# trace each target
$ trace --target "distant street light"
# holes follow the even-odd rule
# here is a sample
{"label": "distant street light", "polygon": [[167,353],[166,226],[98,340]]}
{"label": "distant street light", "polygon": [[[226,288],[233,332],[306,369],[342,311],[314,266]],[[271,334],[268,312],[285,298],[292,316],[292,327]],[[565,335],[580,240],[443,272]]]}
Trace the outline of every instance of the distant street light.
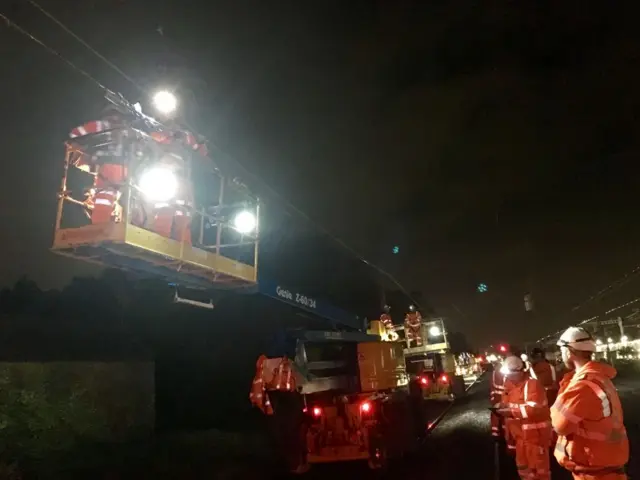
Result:
{"label": "distant street light", "polygon": [[602,343],[603,343],[601,339],[597,339],[596,342],[597,345],[602,345]]}
{"label": "distant street light", "polygon": [[621,341],[623,342],[627,342],[628,340],[628,336],[625,335],[621,337]]}
{"label": "distant street light", "polygon": [[165,115],[168,115],[172,113],[177,109],[178,103],[177,97],[171,92],[166,90],[162,90],[155,93],[153,97],[153,103],[156,109],[161,113]]}

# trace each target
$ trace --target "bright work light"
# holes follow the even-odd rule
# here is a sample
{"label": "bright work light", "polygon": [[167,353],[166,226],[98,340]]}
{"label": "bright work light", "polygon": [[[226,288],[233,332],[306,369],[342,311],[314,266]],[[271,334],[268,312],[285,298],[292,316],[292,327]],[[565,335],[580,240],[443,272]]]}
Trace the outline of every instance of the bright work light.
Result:
{"label": "bright work light", "polygon": [[236,215],[233,220],[233,226],[235,230],[242,234],[247,234],[253,231],[256,227],[257,221],[255,216],[251,211],[243,210]]}
{"label": "bright work light", "polygon": [[163,167],[152,167],[142,173],[138,186],[148,200],[154,202],[166,202],[174,198],[178,189],[178,180],[175,174],[169,168]]}
{"label": "bright work light", "polygon": [[177,108],[177,100],[176,96],[172,93],[166,90],[162,90],[155,93],[153,97],[153,103],[155,107],[160,113],[165,114],[170,114],[174,112]]}

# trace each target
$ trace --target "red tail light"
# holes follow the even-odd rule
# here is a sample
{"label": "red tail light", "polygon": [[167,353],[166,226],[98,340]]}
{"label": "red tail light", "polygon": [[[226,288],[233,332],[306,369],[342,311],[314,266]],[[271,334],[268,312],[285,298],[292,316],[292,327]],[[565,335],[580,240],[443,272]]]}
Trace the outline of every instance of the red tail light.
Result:
{"label": "red tail light", "polygon": [[312,412],[313,416],[317,418],[321,416],[322,414],[322,409],[319,407],[314,407],[312,410]]}
{"label": "red tail light", "polygon": [[372,410],[372,404],[369,402],[364,402],[360,405],[360,409],[363,414],[367,414],[371,412]]}
{"label": "red tail light", "polygon": [[421,377],[420,378],[420,384],[424,386],[428,385],[429,382],[428,377],[423,377],[425,376]]}
{"label": "red tail light", "polygon": [[444,383],[448,383],[449,379],[447,375],[446,374],[442,374],[440,378],[441,382]]}

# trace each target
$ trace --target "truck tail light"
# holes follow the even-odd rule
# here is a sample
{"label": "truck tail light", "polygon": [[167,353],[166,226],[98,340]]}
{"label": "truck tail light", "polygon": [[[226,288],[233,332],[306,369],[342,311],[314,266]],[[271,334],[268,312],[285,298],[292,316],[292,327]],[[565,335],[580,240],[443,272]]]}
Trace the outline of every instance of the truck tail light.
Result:
{"label": "truck tail light", "polygon": [[447,375],[446,374],[442,374],[440,377],[440,381],[445,384],[449,382],[449,379]]}
{"label": "truck tail light", "polygon": [[429,383],[428,377],[424,376],[423,376],[419,378],[419,383],[423,386],[427,386]]}
{"label": "truck tail light", "polygon": [[369,402],[363,402],[360,406],[360,410],[362,414],[368,414],[372,412],[373,408],[371,403]]}
{"label": "truck tail light", "polygon": [[312,412],[313,417],[316,418],[320,418],[322,415],[322,409],[319,407],[313,407]]}

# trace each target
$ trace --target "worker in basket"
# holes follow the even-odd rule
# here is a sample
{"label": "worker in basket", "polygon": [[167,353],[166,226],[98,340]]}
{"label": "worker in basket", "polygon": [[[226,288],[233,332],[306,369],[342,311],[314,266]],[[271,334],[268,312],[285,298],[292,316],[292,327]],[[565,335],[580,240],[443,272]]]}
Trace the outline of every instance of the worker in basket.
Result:
{"label": "worker in basket", "polygon": [[596,351],[596,343],[590,333],[582,328],[572,327],[564,332],[557,343],[560,347],[564,364],[570,370],[561,381],[558,396],[551,409],[551,418],[553,427],[558,436],[555,451],[555,456],[559,464],[571,472],[575,480],[626,480],[625,466],[629,458],[629,445],[626,431],[623,421],[623,411],[617,391],[611,381],[618,374],[612,366],[592,360],[592,356]]}
{"label": "worker in basket", "polygon": [[250,400],[253,405],[261,410],[267,417],[270,429],[280,452],[283,452],[290,471],[297,473],[304,473],[310,468],[307,461],[306,436],[304,414],[304,405],[298,389],[294,367],[292,363],[287,357],[271,358],[261,355],[258,359],[256,365],[256,372],[250,394]]}
{"label": "worker in basket", "polygon": [[380,321],[384,327],[386,336],[388,340],[393,341],[398,340],[398,335],[394,327],[392,318],[390,314],[391,307],[388,305],[384,305],[382,314],[380,317]]}
{"label": "worker in basket", "polygon": [[522,480],[550,480],[550,473],[549,448],[551,440],[551,426],[549,409],[545,389],[539,380],[530,377],[525,370],[525,364],[521,359],[515,356],[511,356],[504,361],[505,387],[505,392],[496,412],[501,416],[507,419],[506,426],[515,442],[515,459],[519,475]]}
{"label": "worker in basket", "polygon": [[409,308],[409,312],[406,314],[404,323],[405,329],[405,334],[407,342],[410,347],[415,346],[422,346],[423,341],[422,340],[421,331],[422,317],[413,304]]}
{"label": "worker in basket", "polygon": [[91,156],[85,154],[81,156],[75,166],[95,176],[92,187],[87,190],[85,205],[91,213],[91,220],[93,224],[122,221],[122,208],[119,202],[122,187],[126,180],[126,170],[123,159],[123,141],[113,130],[126,125],[126,116],[120,113],[115,107],[110,105],[101,114],[102,120],[94,120],[74,128],[70,133],[70,138],[74,139],[94,134],[104,133],[106,137],[100,141],[102,146],[94,150]]}
{"label": "worker in basket", "polygon": [[145,211],[144,220],[146,227],[160,235],[191,245],[191,222],[193,207],[193,191],[191,181],[186,175],[186,166],[185,155],[190,155],[189,151],[182,148],[180,144],[181,136],[176,132],[169,130],[152,132],[150,136],[161,147],[159,155],[160,160],[147,168],[143,168],[140,174],[139,188],[143,194],[141,205]]}
{"label": "worker in basket", "polygon": [[154,215],[152,225],[152,230],[161,235],[168,238],[191,245],[192,241],[191,234],[191,223],[193,204],[191,190],[187,182],[183,180],[174,199],[170,201],[162,202],[156,202],[154,205]]}

